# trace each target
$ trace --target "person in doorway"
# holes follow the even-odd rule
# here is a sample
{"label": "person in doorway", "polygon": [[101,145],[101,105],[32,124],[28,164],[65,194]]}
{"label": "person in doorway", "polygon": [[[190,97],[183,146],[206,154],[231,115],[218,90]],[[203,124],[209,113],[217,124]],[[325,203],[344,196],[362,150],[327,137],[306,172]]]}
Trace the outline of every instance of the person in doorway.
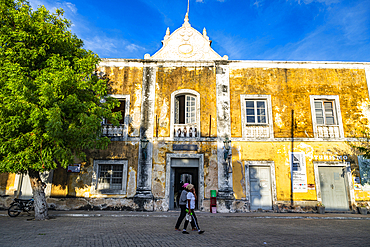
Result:
{"label": "person in doorway", "polygon": [[187,225],[188,227],[189,219],[193,223],[197,230],[199,234],[203,234],[204,232],[205,231],[201,230],[200,229],[197,218],[194,211],[195,209],[195,200],[197,199],[196,196],[194,185],[190,184],[189,183],[186,187],[186,188],[189,192],[187,194],[187,198],[186,211],[188,214],[188,216],[184,224],[183,234],[190,234],[186,231]]}
{"label": "person in doorway", "polygon": [[[187,195],[189,191],[186,188],[189,183],[185,183],[182,187],[183,187],[183,189],[180,196],[179,201],[178,203],[180,208],[181,208],[181,212],[179,217],[178,218],[177,222],[175,226],[175,231],[181,231],[179,228],[182,222],[186,215],[186,211]],[[195,228],[194,223],[191,223],[191,224],[194,230]]]}

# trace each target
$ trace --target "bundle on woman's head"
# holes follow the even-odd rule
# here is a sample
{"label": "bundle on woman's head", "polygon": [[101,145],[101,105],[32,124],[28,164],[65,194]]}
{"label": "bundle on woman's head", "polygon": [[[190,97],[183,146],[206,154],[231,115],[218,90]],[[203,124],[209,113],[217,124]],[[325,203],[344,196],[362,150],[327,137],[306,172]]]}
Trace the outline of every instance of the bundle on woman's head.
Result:
{"label": "bundle on woman's head", "polygon": [[186,187],[186,189],[190,191],[191,190],[194,188],[194,185],[190,184],[189,183]]}

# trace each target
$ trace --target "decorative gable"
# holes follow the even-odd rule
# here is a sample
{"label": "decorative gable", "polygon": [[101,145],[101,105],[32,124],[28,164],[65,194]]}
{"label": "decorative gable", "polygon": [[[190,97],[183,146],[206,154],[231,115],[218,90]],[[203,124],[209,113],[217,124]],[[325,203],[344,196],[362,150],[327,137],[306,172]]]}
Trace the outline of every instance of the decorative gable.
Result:
{"label": "decorative gable", "polygon": [[202,34],[191,26],[188,17],[187,13],[184,20],[184,24],[173,33],[171,35],[168,27],[166,34],[163,41],[163,47],[157,52],[152,56],[146,54],[144,58],[147,59],[179,60],[219,60],[223,59],[227,60],[229,58],[226,56],[222,57],[214,51],[211,47],[211,41],[210,41],[205,28],[204,29]]}

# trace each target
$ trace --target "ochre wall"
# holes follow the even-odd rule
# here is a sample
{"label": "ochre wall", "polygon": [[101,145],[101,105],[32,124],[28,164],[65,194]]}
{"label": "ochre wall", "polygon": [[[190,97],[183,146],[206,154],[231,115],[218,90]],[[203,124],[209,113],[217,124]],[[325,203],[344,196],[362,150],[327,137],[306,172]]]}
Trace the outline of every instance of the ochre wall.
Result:
{"label": "ochre wall", "polygon": [[108,94],[117,94],[130,95],[130,116],[131,120],[128,127],[128,132],[129,136],[135,137],[139,136],[140,120],[142,93],[143,67],[107,67],[99,67],[98,71],[104,72],[109,80],[108,84],[110,89]]}
{"label": "ochre wall", "polygon": [[294,131],[294,137],[313,137],[313,131],[310,101],[309,95],[339,95],[340,104],[345,136],[354,136],[354,129],[363,127],[368,122],[364,118],[364,112],[366,107],[369,103],[369,99],[365,74],[364,70],[354,69],[285,69],[271,68],[267,69],[261,68],[235,69],[230,68],[231,119],[232,129],[232,137],[242,137],[240,94],[260,94],[271,95],[274,132],[274,138],[285,138],[291,136],[291,110],[294,110],[295,121],[296,127]]}
{"label": "ochre wall", "polygon": [[[16,190],[16,188],[14,188],[15,178],[15,174],[11,173],[0,173],[0,194],[2,195],[6,193],[10,194],[13,193],[13,190]],[[11,189],[12,191],[10,191]]]}
{"label": "ochre wall", "polygon": [[[177,144],[177,142],[159,141],[155,141],[153,144],[153,159],[152,182],[152,189],[153,195],[157,198],[165,198],[166,174],[166,155],[169,154],[174,153],[172,149],[173,144]],[[187,151],[183,153],[190,154],[204,154],[204,188],[205,198],[210,198],[210,190],[218,190],[218,176],[217,153],[217,143],[213,142],[188,142],[185,144],[194,144],[199,146],[198,151]],[[181,152],[176,151],[177,154]]]}
{"label": "ochre wall", "polygon": [[[236,199],[240,199],[246,197],[245,184],[245,161],[274,161],[275,167],[276,185],[277,201],[289,201],[291,194],[290,166],[289,153],[292,149],[292,142],[275,142],[271,143],[265,142],[232,142],[233,158],[233,186]],[[344,154],[348,156],[347,162],[351,162],[352,172],[352,177],[356,176],[355,169],[355,156],[348,145],[344,142],[294,142],[294,152],[304,152],[306,165],[307,179],[307,184],[315,184],[314,162],[319,162],[334,161],[330,159],[319,160],[315,155],[323,157]],[[316,191],[316,184],[315,189],[309,190],[305,193],[294,193],[294,200],[303,201],[317,200]],[[360,200],[362,194],[363,197],[369,196],[367,192],[356,192],[356,200]]]}
{"label": "ochre wall", "polygon": [[[217,136],[217,125],[216,118],[217,120],[216,99],[216,81],[215,68],[211,66],[206,66],[204,67],[159,67],[157,71],[156,86],[155,116],[156,114],[159,120],[158,137],[170,137],[171,99],[171,94],[176,91],[182,89],[190,89],[196,91],[200,94],[200,104],[201,112],[200,116],[201,134],[202,137],[209,136],[210,115],[212,119],[212,124],[211,137]],[[155,130],[154,135],[155,137],[156,131]]]}
{"label": "ochre wall", "polygon": [[[58,169],[54,171],[53,182],[51,193],[51,196],[58,197],[62,197],[66,196],[73,197],[99,197],[102,195],[91,195],[90,192],[93,174],[93,159],[97,160],[101,159],[105,160],[110,159],[121,159],[128,160],[127,194],[119,197],[132,197],[136,191],[136,183],[138,160],[138,148],[139,142],[121,142],[115,141],[110,144],[106,150],[92,150],[87,153],[87,157],[90,157],[87,162],[81,162],[81,169],[80,173],[67,173],[66,169]],[[118,196],[108,195],[106,197],[116,197]]]}

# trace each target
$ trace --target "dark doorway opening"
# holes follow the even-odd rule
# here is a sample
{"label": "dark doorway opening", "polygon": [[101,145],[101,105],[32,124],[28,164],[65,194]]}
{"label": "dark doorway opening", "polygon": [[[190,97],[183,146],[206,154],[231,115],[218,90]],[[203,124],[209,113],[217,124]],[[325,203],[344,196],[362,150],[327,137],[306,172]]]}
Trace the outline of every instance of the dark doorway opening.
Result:
{"label": "dark doorway opening", "polygon": [[[181,167],[172,168],[174,169],[174,199],[173,209],[179,209],[179,205],[178,204],[181,193],[184,188],[182,188],[182,187],[184,183],[190,183],[194,185],[195,187],[196,193],[198,197],[199,193],[199,182],[198,180],[199,176],[198,171],[198,167],[185,168]],[[195,206],[197,210],[198,208],[198,200],[196,200]]]}

